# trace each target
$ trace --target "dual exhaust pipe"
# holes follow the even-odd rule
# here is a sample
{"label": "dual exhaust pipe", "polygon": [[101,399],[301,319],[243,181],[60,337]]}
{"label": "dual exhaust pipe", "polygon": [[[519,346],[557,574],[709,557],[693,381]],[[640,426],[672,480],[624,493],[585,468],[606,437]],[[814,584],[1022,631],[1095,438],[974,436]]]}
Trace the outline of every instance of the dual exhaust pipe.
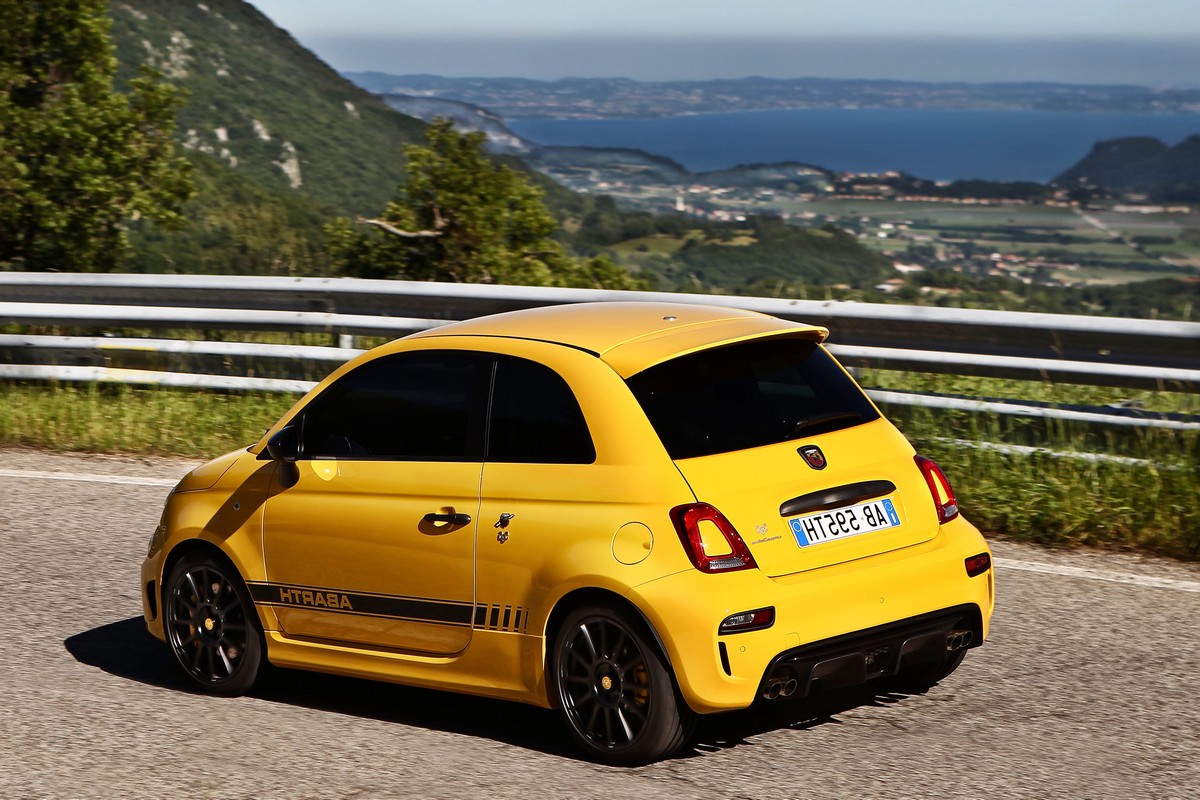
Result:
{"label": "dual exhaust pipe", "polygon": [[947,637],[946,642],[946,650],[949,652],[956,652],[970,646],[973,641],[973,631],[969,630],[952,631]]}
{"label": "dual exhaust pipe", "polygon": [[766,690],[763,692],[762,697],[768,700],[772,700],[789,697],[794,694],[798,687],[798,681],[788,673],[782,673],[776,675],[769,679]]}

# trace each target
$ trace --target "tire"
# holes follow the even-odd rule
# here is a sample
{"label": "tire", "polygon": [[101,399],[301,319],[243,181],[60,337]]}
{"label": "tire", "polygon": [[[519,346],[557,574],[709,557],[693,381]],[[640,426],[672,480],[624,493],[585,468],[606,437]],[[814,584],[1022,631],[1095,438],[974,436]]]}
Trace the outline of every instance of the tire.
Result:
{"label": "tire", "polygon": [[681,749],[694,727],[695,715],[677,694],[674,681],[659,652],[640,623],[627,614],[603,607],[578,608],[567,616],[556,637],[551,668],[552,683],[557,706],[573,738],[590,759],[608,764],[630,766],[645,764],[668,756]]}
{"label": "tire", "polygon": [[225,696],[235,696],[247,693],[257,682],[265,665],[263,636],[253,604],[237,571],[227,561],[205,554],[184,556],[173,568],[165,584],[163,601],[165,634],[174,657],[191,684],[204,692]]}
{"label": "tire", "polygon": [[940,661],[920,664],[902,670],[887,681],[888,688],[908,694],[917,694],[924,693],[954,672],[964,660],[967,650],[961,649],[948,655]]}

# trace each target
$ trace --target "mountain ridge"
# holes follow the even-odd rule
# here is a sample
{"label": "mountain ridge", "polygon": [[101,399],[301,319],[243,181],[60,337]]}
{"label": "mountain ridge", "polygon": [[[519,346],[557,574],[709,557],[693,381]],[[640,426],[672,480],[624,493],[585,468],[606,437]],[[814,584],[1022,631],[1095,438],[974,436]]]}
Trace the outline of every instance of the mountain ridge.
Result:
{"label": "mountain ridge", "polygon": [[1083,187],[1096,188],[1116,193],[1143,193],[1160,201],[1200,201],[1200,135],[1192,135],[1172,147],[1153,137],[1124,137],[1097,142],[1084,158],[1055,178],[1051,183],[1068,188]]}
{"label": "mountain ridge", "polygon": [[577,119],[627,118],[657,118],[693,114],[776,109],[848,107],[859,108],[964,108],[1075,111],[1200,111],[1200,89],[1158,89],[1128,85],[1095,85],[1042,82],[980,83],[952,82],[934,83],[873,79],[800,78],[786,79],[755,76],[733,79],[690,81],[638,81],[627,78],[566,78],[550,82],[521,78],[450,78],[427,74],[409,75],[347,71],[343,75],[373,93],[442,97],[483,107],[507,119],[536,118]]}

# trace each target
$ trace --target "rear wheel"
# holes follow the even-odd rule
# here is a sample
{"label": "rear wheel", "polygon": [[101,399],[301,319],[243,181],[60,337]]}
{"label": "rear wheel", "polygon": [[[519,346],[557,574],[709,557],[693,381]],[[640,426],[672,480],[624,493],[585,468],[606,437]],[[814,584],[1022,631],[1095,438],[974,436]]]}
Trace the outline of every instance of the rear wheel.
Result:
{"label": "rear wheel", "polygon": [[168,643],[182,670],[193,685],[209,693],[231,696],[246,693],[257,681],[264,663],[262,635],[253,605],[238,572],[226,561],[207,555],[184,556],[169,573],[164,594],[164,626]]}
{"label": "rear wheel", "polygon": [[620,765],[644,764],[671,755],[683,745],[692,728],[695,715],[677,695],[672,677],[643,627],[625,614],[604,607],[583,607],[570,613],[558,633],[553,652],[552,679],[558,706],[573,737],[593,760]]}

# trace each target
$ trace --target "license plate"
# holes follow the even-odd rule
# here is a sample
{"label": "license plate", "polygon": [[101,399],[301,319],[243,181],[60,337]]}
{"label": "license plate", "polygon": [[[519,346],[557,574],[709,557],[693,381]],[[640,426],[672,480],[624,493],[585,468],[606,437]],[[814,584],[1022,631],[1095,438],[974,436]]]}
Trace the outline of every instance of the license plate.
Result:
{"label": "license plate", "polygon": [[803,547],[899,526],[900,520],[892,500],[885,498],[842,508],[824,511],[791,519],[789,525],[799,546]]}

